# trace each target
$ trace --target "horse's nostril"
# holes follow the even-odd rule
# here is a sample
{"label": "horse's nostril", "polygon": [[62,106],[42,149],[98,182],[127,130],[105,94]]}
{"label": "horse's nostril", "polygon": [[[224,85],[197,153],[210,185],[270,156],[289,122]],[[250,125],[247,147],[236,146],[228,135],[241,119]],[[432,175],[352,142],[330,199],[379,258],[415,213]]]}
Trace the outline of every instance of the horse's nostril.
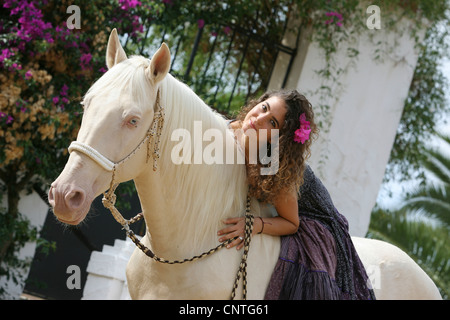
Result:
{"label": "horse's nostril", "polygon": [[85,196],[84,192],[80,190],[75,190],[77,191],[72,191],[68,193],[65,197],[66,206],[71,209],[75,209],[79,208],[83,204],[85,200]]}

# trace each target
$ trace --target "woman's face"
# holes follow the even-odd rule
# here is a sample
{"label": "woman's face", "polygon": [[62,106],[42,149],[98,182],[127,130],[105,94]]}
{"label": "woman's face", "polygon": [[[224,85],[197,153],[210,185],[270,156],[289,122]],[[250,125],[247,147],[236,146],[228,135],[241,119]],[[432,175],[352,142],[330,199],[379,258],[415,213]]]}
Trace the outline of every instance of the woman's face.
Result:
{"label": "woman's face", "polygon": [[[276,96],[273,96],[258,104],[249,111],[243,121],[242,126],[243,131],[248,136],[247,130],[255,130],[257,134],[258,142],[261,142],[261,138],[267,141],[270,141],[272,134],[272,129],[282,130],[281,129],[284,123],[286,112],[286,106],[284,100]],[[262,129],[266,129],[267,135],[262,134]]]}

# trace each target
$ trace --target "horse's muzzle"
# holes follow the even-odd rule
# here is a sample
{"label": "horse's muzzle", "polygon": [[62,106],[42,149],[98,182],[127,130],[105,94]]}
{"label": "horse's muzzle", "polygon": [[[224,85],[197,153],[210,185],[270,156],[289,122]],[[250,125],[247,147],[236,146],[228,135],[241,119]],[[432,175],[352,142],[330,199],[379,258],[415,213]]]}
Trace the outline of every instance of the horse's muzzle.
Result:
{"label": "horse's muzzle", "polygon": [[53,183],[49,191],[48,197],[50,205],[52,206],[55,216],[62,222],[69,224],[77,224],[81,222],[86,215],[89,208],[86,203],[87,201],[86,192],[82,189],[74,186],[64,185],[58,185]]}

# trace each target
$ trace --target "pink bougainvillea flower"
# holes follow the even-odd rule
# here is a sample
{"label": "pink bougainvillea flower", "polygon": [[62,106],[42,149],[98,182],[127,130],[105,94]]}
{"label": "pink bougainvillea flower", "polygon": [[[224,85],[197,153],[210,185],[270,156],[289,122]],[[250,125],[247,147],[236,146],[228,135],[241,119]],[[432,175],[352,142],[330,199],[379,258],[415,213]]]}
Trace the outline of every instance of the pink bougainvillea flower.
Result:
{"label": "pink bougainvillea flower", "polygon": [[[342,25],[343,18],[342,14],[341,14],[337,12],[327,12],[324,14],[328,17],[335,17],[339,20],[336,23],[337,26],[342,27],[343,23]],[[334,22],[333,18],[329,19],[328,18],[325,22],[327,25]]]}
{"label": "pink bougainvillea flower", "polygon": [[64,84],[61,89],[60,92],[61,95],[63,96],[67,96],[68,92],[68,86],[65,84]]}
{"label": "pink bougainvillea flower", "polygon": [[81,62],[84,64],[88,64],[91,60],[92,59],[92,55],[89,53],[85,54],[82,54],[81,58]]}
{"label": "pink bougainvillea flower", "polygon": [[295,131],[294,136],[294,140],[295,142],[304,144],[309,138],[311,130],[310,127],[310,122],[306,121],[306,117],[304,113],[302,113],[299,119],[300,123],[300,128]]}
{"label": "pink bougainvillea flower", "polygon": [[121,9],[126,10],[130,9],[131,8],[135,8],[136,6],[141,5],[141,2],[137,0],[119,0],[119,2],[121,5]]}
{"label": "pink bougainvillea flower", "polygon": [[231,33],[232,29],[228,26],[227,26],[223,28],[224,33],[227,35],[229,35]]}
{"label": "pink bougainvillea flower", "polygon": [[82,54],[80,58],[81,64],[82,70],[90,68],[89,64],[92,59],[92,55],[89,53],[85,54]]}
{"label": "pink bougainvillea flower", "polygon": [[0,62],[3,62],[4,60],[9,58],[10,57],[14,55],[13,52],[9,51],[11,50],[7,48],[8,49],[4,49],[1,51],[0,58]]}
{"label": "pink bougainvillea flower", "polygon": [[22,65],[15,63],[13,63],[9,68],[10,71],[18,70],[22,70]]}

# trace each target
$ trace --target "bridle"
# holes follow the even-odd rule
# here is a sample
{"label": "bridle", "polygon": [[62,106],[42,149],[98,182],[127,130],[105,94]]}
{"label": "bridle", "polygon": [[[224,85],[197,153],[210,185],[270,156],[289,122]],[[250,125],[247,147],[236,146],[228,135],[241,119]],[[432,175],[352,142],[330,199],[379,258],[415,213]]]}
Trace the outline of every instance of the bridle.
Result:
{"label": "bridle", "polygon": [[77,141],[73,141],[68,148],[69,153],[75,150],[86,155],[107,171],[114,173],[117,167],[128,160],[140,150],[145,143],[147,143],[147,163],[150,157],[150,145],[152,137],[157,136],[154,144],[153,161],[153,170],[157,171],[157,160],[160,156],[159,149],[161,132],[164,124],[164,111],[159,102],[159,90],[157,93],[156,105],[158,106],[158,111],[155,112],[153,120],[145,136],[138,146],[125,157],[121,160],[117,162],[113,162],[89,145]]}
{"label": "bridle", "polygon": [[[160,148],[159,150],[161,132],[164,124],[164,110],[160,103],[160,93],[158,89],[156,103],[159,110],[155,112],[153,120],[145,136],[135,149],[120,161],[114,162],[107,158],[94,148],[84,143],[73,141],[68,148],[69,153],[76,151],[84,154],[90,158],[105,170],[112,173],[112,177],[108,191],[103,194],[102,202],[105,208],[109,209],[116,221],[121,224],[127,235],[144,254],[158,262],[168,264],[180,264],[197,260],[212,254],[219,250],[239,237],[235,237],[221,243],[217,246],[201,254],[188,259],[180,260],[167,260],[157,256],[137,238],[134,232],[130,229],[130,225],[142,219],[144,213],[140,213],[130,219],[125,219],[115,206],[116,198],[115,191],[119,184],[115,182],[116,168],[124,163],[132,157],[147,143],[147,154],[146,163],[150,158],[150,151],[152,139],[154,137],[153,163],[153,171],[157,171],[157,161],[160,157]],[[245,216],[245,226],[244,249],[240,265],[236,276],[231,295],[231,299],[234,299],[241,275],[243,279],[243,299],[246,300],[247,289],[246,288],[247,282],[246,278],[247,274],[247,259],[253,227],[254,216],[250,212],[250,198],[247,196]]]}

